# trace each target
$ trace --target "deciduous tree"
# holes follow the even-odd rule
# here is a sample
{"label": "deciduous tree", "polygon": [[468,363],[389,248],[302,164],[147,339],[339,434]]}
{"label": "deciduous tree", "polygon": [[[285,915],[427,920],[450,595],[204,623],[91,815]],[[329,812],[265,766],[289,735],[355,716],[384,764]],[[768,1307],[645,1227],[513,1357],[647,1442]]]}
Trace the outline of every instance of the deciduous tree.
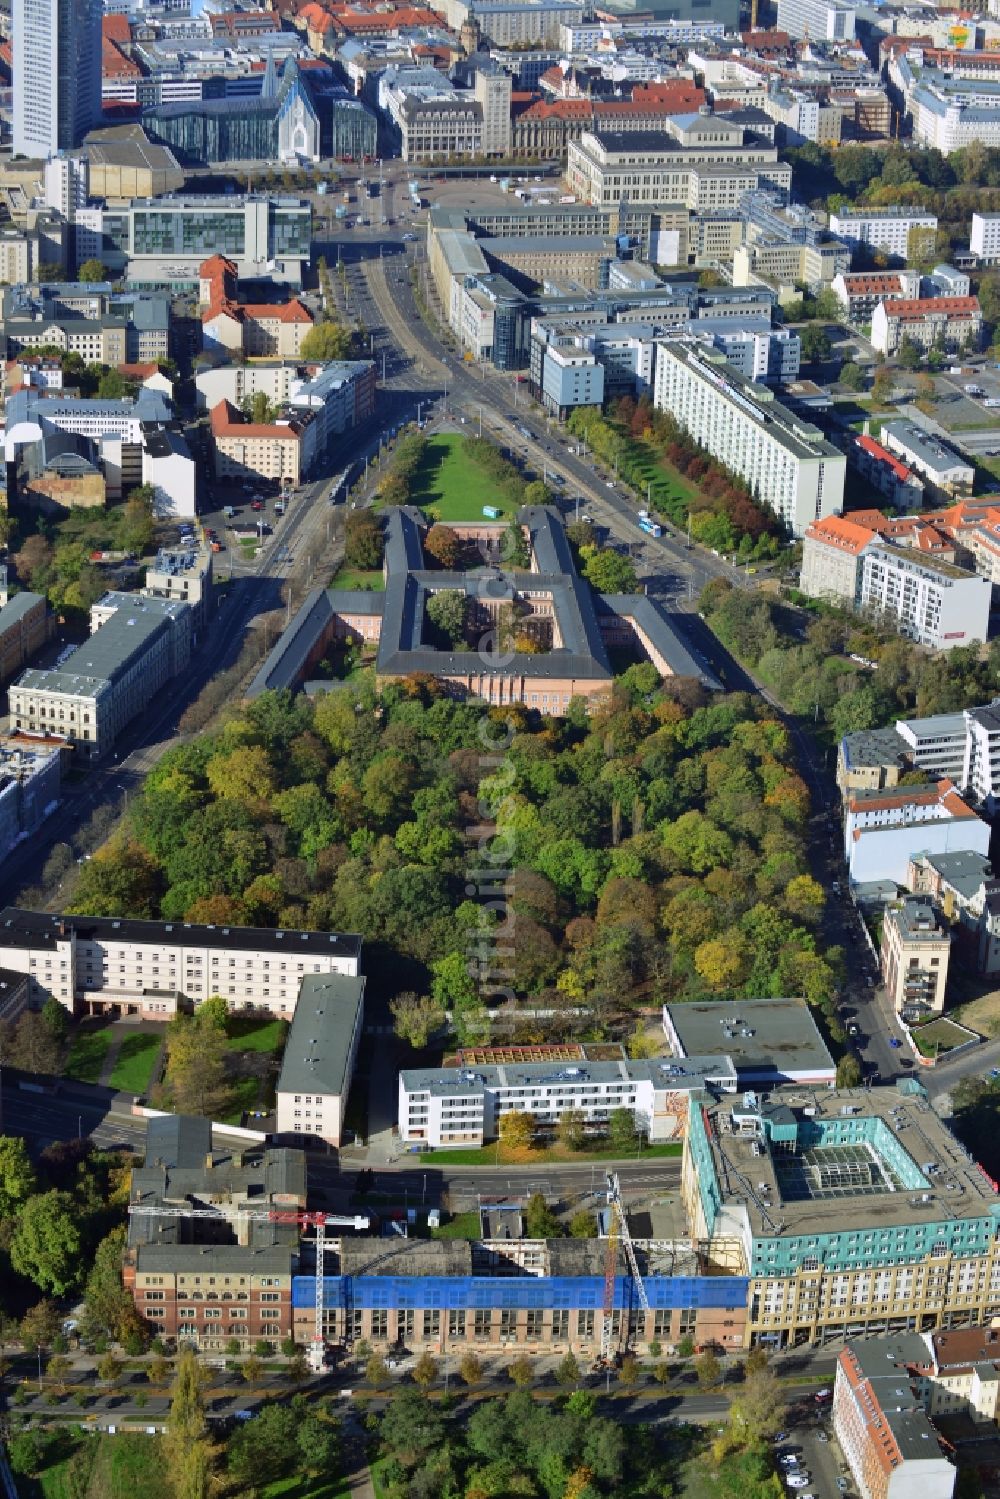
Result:
{"label": "deciduous tree", "polygon": [[500,1117],[499,1132],[501,1142],[506,1148],[518,1150],[529,1148],[533,1142],[535,1126],[534,1116],[529,1113],[511,1109]]}
{"label": "deciduous tree", "polygon": [[85,1268],[81,1258],[82,1239],[78,1223],[79,1214],[71,1196],[65,1192],[53,1190],[29,1198],[20,1208],[10,1246],[10,1256],[13,1267],[45,1291],[61,1296],[77,1285]]}

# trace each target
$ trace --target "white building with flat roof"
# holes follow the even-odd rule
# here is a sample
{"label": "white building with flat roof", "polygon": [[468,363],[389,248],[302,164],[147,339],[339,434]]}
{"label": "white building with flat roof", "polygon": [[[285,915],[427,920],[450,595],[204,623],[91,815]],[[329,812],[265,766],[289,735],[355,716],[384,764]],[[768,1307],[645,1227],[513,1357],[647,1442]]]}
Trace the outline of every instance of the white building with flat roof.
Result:
{"label": "white building with flat roof", "polygon": [[741,477],[794,535],[801,538],[810,524],[843,508],[846,458],[824,438],[819,429],[781,405],[765,387],[745,380],[718,357],[691,341],[663,340],[658,343],[654,382],[654,406],[673,415],[704,448]]}
{"label": "white building with flat roof", "polygon": [[984,642],[988,639],[992,589],[989,579],[968,572],[939,558],[921,555],[910,548],[902,548],[878,540],[867,547],[862,556],[858,609],[874,619],[888,619],[901,634],[935,651]]}
{"label": "white building with flat roof", "polygon": [[539,1130],[554,1129],[566,1111],[582,1113],[584,1124],[602,1127],[616,1109],[627,1108],[650,1141],[663,1141],[683,1136],[689,1095],[709,1085],[724,1092],[735,1092],[738,1080],[731,1058],[723,1054],[674,1060],[590,1060],[584,1055],[568,1065],[564,1060],[519,1061],[403,1070],[398,1078],[398,1126],[401,1140],[436,1147],[463,1144],[478,1145],[497,1138],[504,1113],[517,1111],[533,1115]]}
{"label": "white building with flat roof", "polygon": [[879,209],[850,209],[831,214],[829,224],[831,235],[853,247],[864,244],[902,258],[907,258],[911,230],[920,229],[935,233],[939,223],[936,215],[914,207],[890,207]]}
{"label": "white building with flat roof", "polygon": [[1000,213],[984,213],[974,212],[971,219],[970,250],[982,264],[994,264],[1000,262]]}
{"label": "white building with flat roof", "polygon": [[842,0],[778,0],[777,13],[777,27],[796,39],[808,39],[815,42],[840,42],[852,40],[855,35],[855,7]]}

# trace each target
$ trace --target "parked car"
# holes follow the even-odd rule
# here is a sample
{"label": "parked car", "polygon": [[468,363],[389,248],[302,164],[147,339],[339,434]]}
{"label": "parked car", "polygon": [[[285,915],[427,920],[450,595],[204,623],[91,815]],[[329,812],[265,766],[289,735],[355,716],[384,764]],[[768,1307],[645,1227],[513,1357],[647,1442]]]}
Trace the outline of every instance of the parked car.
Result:
{"label": "parked car", "polygon": [[897,1037],[891,1037],[889,1043],[890,1047],[893,1049],[901,1049],[902,1043]]}
{"label": "parked car", "polygon": [[811,1479],[807,1472],[794,1472],[787,1474],[785,1480],[788,1487],[798,1490],[806,1488]]}

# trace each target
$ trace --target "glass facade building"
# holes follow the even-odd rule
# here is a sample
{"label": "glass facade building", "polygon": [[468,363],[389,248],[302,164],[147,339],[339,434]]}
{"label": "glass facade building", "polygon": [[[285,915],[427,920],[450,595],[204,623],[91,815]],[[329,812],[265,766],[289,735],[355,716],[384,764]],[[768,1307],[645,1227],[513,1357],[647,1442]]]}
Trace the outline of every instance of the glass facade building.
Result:
{"label": "glass facade building", "polygon": [[86,133],[101,122],[101,90],[102,8],[100,0],[13,0],[11,15],[13,58],[13,94],[12,127],[14,153],[43,159],[79,145]]}

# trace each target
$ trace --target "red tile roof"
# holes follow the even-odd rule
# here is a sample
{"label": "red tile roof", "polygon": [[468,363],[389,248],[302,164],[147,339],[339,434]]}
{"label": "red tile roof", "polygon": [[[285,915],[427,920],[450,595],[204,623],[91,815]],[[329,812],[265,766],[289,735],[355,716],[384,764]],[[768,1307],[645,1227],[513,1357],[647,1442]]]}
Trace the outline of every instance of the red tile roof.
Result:
{"label": "red tile roof", "polygon": [[805,533],[807,538],[820,541],[837,549],[858,555],[875,537],[875,532],[847,517],[839,516],[830,516],[820,521],[810,524]]}
{"label": "red tile roof", "polygon": [[249,422],[241,412],[227,400],[223,400],[211,409],[210,423],[213,436],[220,437],[235,435],[242,437],[255,437],[288,440],[297,440],[300,434],[300,429],[295,423],[281,424],[259,424]]}
{"label": "red tile roof", "polygon": [[889,315],[895,318],[916,318],[921,319],[933,313],[961,316],[971,316],[980,311],[980,306],[977,296],[966,297],[944,297],[894,300],[889,307]]}
{"label": "red tile roof", "polygon": [[867,435],[860,435],[857,439],[857,445],[863,450],[892,469],[897,478],[904,481],[910,477],[911,471],[904,463],[874,439]]}

